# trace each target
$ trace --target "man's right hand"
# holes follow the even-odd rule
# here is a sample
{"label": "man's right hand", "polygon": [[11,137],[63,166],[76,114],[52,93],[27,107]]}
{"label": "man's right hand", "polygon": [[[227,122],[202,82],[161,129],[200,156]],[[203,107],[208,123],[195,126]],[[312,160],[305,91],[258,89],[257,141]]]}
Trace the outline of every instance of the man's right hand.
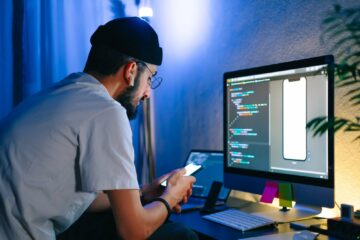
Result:
{"label": "man's right hand", "polygon": [[180,203],[185,203],[189,200],[188,199],[192,193],[192,186],[195,181],[196,181],[195,177],[191,176],[185,176],[183,175],[187,172],[184,168],[174,171],[173,173],[168,179],[168,183],[164,193],[162,197],[168,201],[171,206],[174,206],[173,211],[177,212],[181,212],[181,208]]}

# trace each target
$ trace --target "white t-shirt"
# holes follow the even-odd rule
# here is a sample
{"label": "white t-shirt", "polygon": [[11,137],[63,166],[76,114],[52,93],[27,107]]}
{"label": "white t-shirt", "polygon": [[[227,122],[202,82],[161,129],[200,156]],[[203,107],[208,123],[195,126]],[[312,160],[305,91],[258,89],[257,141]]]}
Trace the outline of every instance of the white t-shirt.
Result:
{"label": "white t-shirt", "polygon": [[37,94],[25,101],[16,108],[1,127],[0,132],[0,239],[55,239],[57,234],[69,227],[87,208],[95,198],[99,191],[114,189],[139,189],[134,162],[134,157],[131,128],[124,108],[110,96],[105,87],[94,78],[84,73],[74,73],[51,88]]}

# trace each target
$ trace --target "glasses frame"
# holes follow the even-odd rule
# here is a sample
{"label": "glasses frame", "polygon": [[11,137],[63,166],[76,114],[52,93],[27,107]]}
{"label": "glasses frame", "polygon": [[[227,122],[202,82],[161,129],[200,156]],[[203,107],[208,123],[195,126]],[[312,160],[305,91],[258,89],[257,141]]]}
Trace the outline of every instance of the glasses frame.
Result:
{"label": "glasses frame", "polygon": [[137,64],[140,64],[145,66],[151,74],[151,78],[150,76],[147,82],[151,89],[155,89],[161,85],[163,79],[161,78],[163,77],[157,76],[156,77],[157,73],[158,72],[153,73],[149,67],[145,62],[140,61],[136,61]]}

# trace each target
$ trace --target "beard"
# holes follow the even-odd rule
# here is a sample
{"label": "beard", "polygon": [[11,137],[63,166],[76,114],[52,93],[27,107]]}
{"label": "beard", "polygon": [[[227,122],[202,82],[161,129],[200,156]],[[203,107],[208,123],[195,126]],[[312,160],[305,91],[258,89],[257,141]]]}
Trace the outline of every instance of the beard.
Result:
{"label": "beard", "polygon": [[115,100],[121,104],[126,110],[127,115],[129,120],[135,119],[137,115],[138,109],[139,104],[138,104],[134,102],[135,98],[135,94],[139,87],[140,83],[140,78],[139,74],[135,77],[134,82],[134,86],[129,86],[123,93],[118,96]]}

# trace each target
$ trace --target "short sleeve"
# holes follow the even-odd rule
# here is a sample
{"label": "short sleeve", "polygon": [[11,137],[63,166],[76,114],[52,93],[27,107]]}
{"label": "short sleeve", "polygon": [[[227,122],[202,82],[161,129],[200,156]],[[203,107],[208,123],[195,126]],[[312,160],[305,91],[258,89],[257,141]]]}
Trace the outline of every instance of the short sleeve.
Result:
{"label": "short sleeve", "polygon": [[82,124],[79,135],[79,159],[78,168],[79,172],[78,185],[81,191],[97,191],[117,189],[139,189],[134,161],[134,152],[132,142],[132,134],[129,121],[126,114],[126,110],[120,106],[114,106],[99,113],[94,117]]}

